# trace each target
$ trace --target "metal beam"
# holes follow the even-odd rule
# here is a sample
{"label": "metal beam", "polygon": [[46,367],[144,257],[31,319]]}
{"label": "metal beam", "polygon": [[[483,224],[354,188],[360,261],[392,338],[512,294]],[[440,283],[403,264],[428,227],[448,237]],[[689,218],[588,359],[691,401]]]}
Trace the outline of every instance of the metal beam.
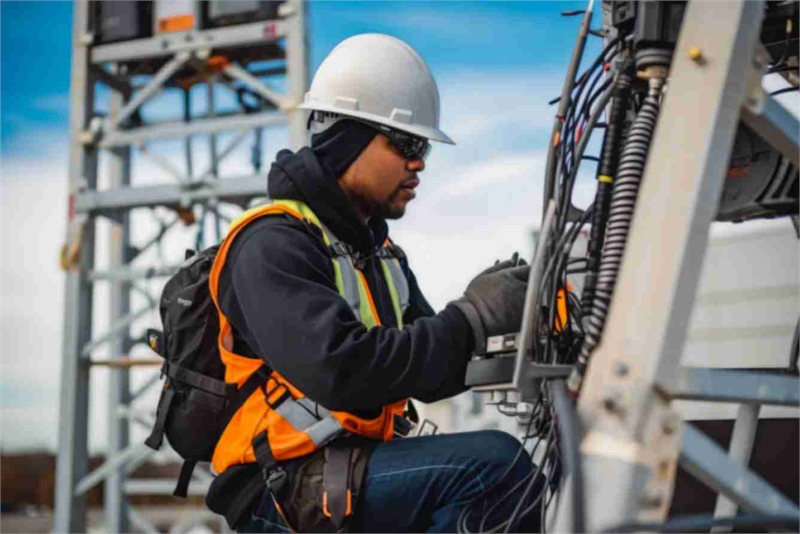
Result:
{"label": "metal beam", "polygon": [[182,121],[172,121],[125,130],[112,130],[104,131],[98,146],[104,148],[125,145],[136,145],[157,139],[181,138],[187,135],[209,134],[232,130],[246,130],[275,125],[285,124],[287,120],[286,115],[272,111],[242,115],[231,115],[195,120],[188,124]]}
{"label": "metal beam", "polygon": [[[742,121],[767,141],[779,152],[793,163],[795,167],[800,167],[800,151],[798,147],[800,143],[800,123],[797,117],[791,113],[779,102],[768,94],[764,94],[762,103],[743,106],[741,115]],[[759,86],[758,91],[764,91]]]}
{"label": "metal beam", "polygon": [[175,167],[170,160],[158,153],[150,151],[146,144],[141,143],[138,147],[141,154],[145,156],[180,183],[186,183],[190,182],[190,178]]}
{"label": "metal beam", "polygon": [[137,443],[128,446],[126,449],[114,456],[109,456],[104,463],[81,480],[76,486],[74,490],[74,495],[83,495],[90,489],[105,479],[114,471],[141,456],[151,454],[153,451],[143,443]]}
{"label": "metal beam", "polygon": [[[676,383],[688,326],[707,245],[709,227],[715,216],[742,104],[747,93],[747,77],[752,67],[754,48],[758,42],[764,2],[739,0],[727,2],[724,11],[712,3],[697,1],[688,3],[670,68],[668,93],[664,96],[645,167],[631,227],[601,343],[591,359],[579,403],[579,411],[588,435],[596,433],[617,441],[619,451],[649,450],[646,441],[647,431],[653,424],[673,433],[668,401],[654,389],[660,383]],[[608,451],[583,449],[587,476],[587,530],[595,530],[648,513],[651,519],[665,520],[670,496],[665,490],[642,499],[642,483],[634,469],[604,469],[613,465]],[[592,485],[594,471],[611,474],[598,485]],[[695,61],[694,49],[699,49],[705,61]],[[657,477],[658,467],[653,465],[648,477]]]}
{"label": "metal beam", "polygon": [[[112,457],[127,447],[130,439],[128,421],[119,419],[115,415],[116,407],[130,402],[130,382],[127,368],[112,368],[108,375],[107,445],[106,454]],[[118,468],[110,473],[103,488],[106,528],[107,532],[125,532],[129,530],[127,519],[127,504],[123,491],[125,476],[124,470]],[[109,233],[109,260],[111,268],[120,268],[125,264],[126,253],[131,243],[130,212],[120,213],[120,223],[112,223]],[[108,170],[111,187],[126,187],[130,185],[130,168],[131,152],[130,147],[119,147],[109,152]],[[110,288],[110,308],[112,321],[116,321],[130,314],[131,284],[123,280],[117,280]],[[130,334],[129,327],[116,332],[111,341],[110,350],[110,362],[119,363],[128,349]],[[125,96],[113,91],[110,98],[109,115],[113,120],[124,104]]]}
{"label": "metal beam", "polygon": [[[757,431],[760,405],[756,404],[743,404],[739,408],[729,447],[729,455],[731,459],[737,462],[744,468],[748,468]],[[720,494],[717,499],[715,508],[714,517],[734,517],[737,513],[737,504]],[[711,532],[730,532],[733,527],[714,527]]]}
{"label": "metal beam", "polygon": [[145,87],[137,91],[132,99],[122,108],[117,116],[112,118],[109,123],[109,129],[115,129],[139,109],[139,107],[153,96],[161,89],[165,82],[187,62],[192,55],[188,52],[181,52],[165,64],[151,80],[147,83]]}
{"label": "metal beam", "polygon": [[216,153],[216,138],[215,134],[211,133],[212,143],[212,161],[208,169],[199,176],[198,180],[202,181],[211,178],[219,179],[218,167],[220,163],[230,155],[247,137],[249,133],[248,131],[240,131],[228,144],[222,151],[221,153]]}
{"label": "metal beam", "polygon": [[103,63],[113,61],[120,62],[141,59],[148,59],[169,56],[179,52],[201,50],[213,48],[225,48],[232,49],[274,42],[286,36],[286,26],[289,21],[275,20],[234,26],[225,28],[158,35],[152,38],[97,46],[93,48],[90,60],[94,63]]}
{"label": "metal beam", "polygon": [[137,527],[139,531],[143,532],[146,534],[160,534],[160,532],[145,516],[138,512],[132,505],[127,511],[128,518],[131,524]]}
{"label": "metal beam", "polygon": [[[309,51],[306,27],[307,22],[306,13],[307,2],[300,0],[290,0],[281,6],[286,9],[284,14],[288,17],[286,21],[290,26],[286,35],[286,63],[287,69],[291,74],[288,78],[289,85],[288,89],[291,100],[297,104],[302,103],[309,86]],[[307,112],[296,108],[288,109],[291,148],[295,151],[307,143],[307,137],[306,124]]]}
{"label": "metal beam", "polygon": [[103,191],[86,191],[76,196],[75,207],[77,212],[96,212],[106,210],[129,209],[144,207],[177,205],[188,206],[195,202],[216,198],[221,201],[238,202],[242,200],[259,196],[267,196],[266,179],[262,174],[243,178],[236,178],[207,181],[195,189],[189,189],[176,185],[161,185]]}
{"label": "metal beam", "polygon": [[[175,489],[175,480],[155,479],[128,479],[125,484],[125,493],[132,495],[172,495]],[[187,492],[188,495],[200,495],[204,496],[208,491],[210,484],[193,479],[189,485]]]}
{"label": "metal beam", "polygon": [[237,79],[246,85],[252,90],[282,110],[286,110],[295,105],[301,102],[292,102],[291,99],[274,91],[269,88],[260,80],[236,63],[232,62],[226,67],[224,72],[233,78]]}
{"label": "metal beam", "polygon": [[673,386],[663,384],[658,387],[673,399],[714,401],[719,402],[796,406],[800,406],[800,377],[748,371],[683,367],[679,370],[677,383]]}
{"label": "metal beam", "polygon": [[116,319],[110,328],[108,332],[93,339],[84,345],[80,355],[85,357],[89,356],[91,352],[100,346],[112,340],[122,331],[127,328],[135,321],[153,310],[155,306],[151,303],[134,313],[129,313],[122,317]]}
{"label": "metal beam", "polygon": [[170,265],[172,266],[140,268],[124,267],[102,271],[92,271],[88,273],[87,279],[93,282],[104,281],[109,281],[113,282],[124,281],[144,280],[170,276],[176,272],[180,265]]}
{"label": "metal beam", "polygon": [[754,513],[797,516],[800,510],[791,499],[786,497],[761,478],[730,457],[711,439],[691,425],[685,424],[683,431],[683,442],[680,463],[688,472],[709,487],[723,494],[745,510]]}
{"label": "metal beam", "polygon": [[[88,433],[89,375],[88,366],[82,365],[79,349],[91,338],[93,293],[91,284],[86,282],[85,273],[94,265],[94,219],[88,218],[81,226],[75,216],[69,215],[68,222],[67,242],[82,235],[82,245],[79,249],[79,263],[76,269],[67,270],[65,284],[64,317],[59,411],[58,448],[53,529],[57,532],[86,532],[86,505],[84,497],[76,497],[72,490],[78,480],[86,474],[88,466]],[[81,132],[88,124],[94,101],[94,80],[88,69],[88,50],[83,41],[88,26],[89,2],[75,2],[73,12],[70,114],[69,192],[74,195],[81,187],[96,187],[97,153],[79,142]]]}
{"label": "metal beam", "polygon": [[93,65],[89,68],[98,81],[103,83],[110,88],[126,96],[130,96],[133,92],[132,86],[125,80],[108,72],[103,66]]}

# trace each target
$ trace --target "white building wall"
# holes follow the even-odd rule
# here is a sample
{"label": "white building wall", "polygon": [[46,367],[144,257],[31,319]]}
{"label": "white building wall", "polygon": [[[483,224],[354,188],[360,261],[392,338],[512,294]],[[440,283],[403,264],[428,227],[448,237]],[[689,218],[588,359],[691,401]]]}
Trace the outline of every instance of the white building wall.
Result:
{"label": "white building wall", "polygon": [[[741,224],[716,223],[712,226],[709,243],[688,334],[683,364],[689,366],[728,368],[782,368],[788,366],[790,345],[800,309],[800,245],[790,220],[785,218]],[[500,429],[516,435],[521,431],[515,419],[504,416],[493,406],[484,405],[481,394],[467,392],[453,398],[421,407],[422,414],[438,424],[441,432],[460,432],[483,429]],[[674,405],[685,419],[735,419],[737,405],[680,401]],[[761,417],[798,417],[798,409],[782,407],[763,407]],[[585,243],[578,242],[576,248],[585,249]]]}

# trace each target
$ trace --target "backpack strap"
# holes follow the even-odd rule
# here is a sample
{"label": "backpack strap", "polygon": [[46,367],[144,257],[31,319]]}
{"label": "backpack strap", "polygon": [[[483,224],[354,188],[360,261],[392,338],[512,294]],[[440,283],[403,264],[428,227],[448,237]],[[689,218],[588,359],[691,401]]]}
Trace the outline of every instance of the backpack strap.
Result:
{"label": "backpack strap", "polygon": [[223,397],[229,394],[232,385],[235,389],[235,385],[226,383],[208,376],[191,370],[173,363],[166,363],[166,374],[171,378],[185,383],[189,385],[215,395]]}
{"label": "backpack strap", "polygon": [[171,387],[166,383],[159,399],[157,407],[157,418],[150,435],[144,443],[153,450],[159,450],[163,442],[166,420],[173,400],[175,395],[175,389]]}
{"label": "backpack strap", "polygon": [[188,493],[188,488],[194,469],[198,463],[196,460],[186,459],[183,463],[176,487],[173,493],[173,496],[182,498],[186,498]]}

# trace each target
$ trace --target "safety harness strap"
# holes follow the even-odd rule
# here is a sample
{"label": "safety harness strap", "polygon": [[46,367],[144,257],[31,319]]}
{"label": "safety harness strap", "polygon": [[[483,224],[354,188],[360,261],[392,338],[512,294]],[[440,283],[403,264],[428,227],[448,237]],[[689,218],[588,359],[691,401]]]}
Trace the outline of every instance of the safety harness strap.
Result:
{"label": "safety harness strap", "polygon": [[320,419],[327,417],[331,412],[321,405],[307,397],[303,397],[295,401],[302,406],[311,413]]}
{"label": "safety harness strap", "polygon": [[287,394],[279,404],[273,405],[273,409],[279,413],[295,430],[306,433],[315,445],[319,447],[327,443],[337,436],[344,430],[339,421],[331,415],[328,415],[319,419],[310,411]]}
{"label": "safety harness strap", "polygon": [[352,496],[350,480],[352,447],[340,447],[334,443],[325,450],[326,459],[323,474],[323,514],[331,520],[336,531],[340,530],[346,517],[352,514]]}
{"label": "safety harness strap", "polygon": [[344,430],[340,422],[332,416],[327,416],[306,429],[305,432],[318,448],[323,446],[341,434]]}
{"label": "safety harness strap", "polygon": [[280,466],[273,453],[269,444],[267,431],[263,431],[252,440],[253,449],[256,456],[257,462],[261,470],[265,486],[269,491],[277,510],[291,531],[295,531],[289,523],[279,503],[278,498],[288,481],[288,476],[285,470]]}
{"label": "safety harness strap", "polygon": [[381,258],[384,274],[387,279],[388,285],[398,322],[398,327],[402,329],[402,317],[409,305],[410,299],[410,292],[407,280],[397,259],[391,258]]}
{"label": "safety harness strap", "polygon": [[352,259],[351,249],[323,224],[319,221],[320,226],[329,243],[328,247],[332,260],[338,267],[342,282],[341,293],[342,296],[347,302],[357,319],[362,319],[360,313],[361,304],[358,286],[359,282],[355,268]]}

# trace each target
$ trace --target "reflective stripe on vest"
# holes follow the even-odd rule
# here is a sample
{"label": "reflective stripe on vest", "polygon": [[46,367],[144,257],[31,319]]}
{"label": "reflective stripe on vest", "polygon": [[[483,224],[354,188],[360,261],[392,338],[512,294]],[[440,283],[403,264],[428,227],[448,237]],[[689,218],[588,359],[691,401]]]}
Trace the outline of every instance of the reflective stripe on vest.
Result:
{"label": "reflective stripe on vest", "polygon": [[[252,444],[253,437],[266,430],[271,452],[277,460],[284,460],[309,454],[344,432],[349,432],[373,439],[389,440],[393,437],[395,415],[402,416],[406,399],[385,406],[377,418],[366,420],[345,412],[330,411],[307,397],[278,373],[273,371],[263,389],[256,390],[233,416],[218,442],[212,461],[214,469],[219,473],[230,465],[256,462]],[[234,353],[232,327],[219,308],[218,297],[219,278],[232,242],[247,224],[263,216],[286,214],[319,227],[328,250],[346,250],[344,244],[323,225],[307,205],[297,201],[277,200],[270,204],[249,210],[234,220],[217,254],[209,279],[210,293],[219,313],[220,324],[219,345],[221,358],[226,367],[226,382],[241,385],[262,365],[262,359],[248,358]],[[337,290],[358,319],[368,328],[381,324],[364,276],[355,266],[349,254],[332,257]],[[408,285],[396,258],[382,256],[383,273],[398,322],[398,327],[402,327],[402,313],[408,305]]]}
{"label": "reflective stripe on vest", "polygon": [[390,292],[395,313],[400,322],[399,327],[402,327],[402,317],[409,305],[410,293],[408,283],[397,258],[381,258],[381,261],[384,273]]}

